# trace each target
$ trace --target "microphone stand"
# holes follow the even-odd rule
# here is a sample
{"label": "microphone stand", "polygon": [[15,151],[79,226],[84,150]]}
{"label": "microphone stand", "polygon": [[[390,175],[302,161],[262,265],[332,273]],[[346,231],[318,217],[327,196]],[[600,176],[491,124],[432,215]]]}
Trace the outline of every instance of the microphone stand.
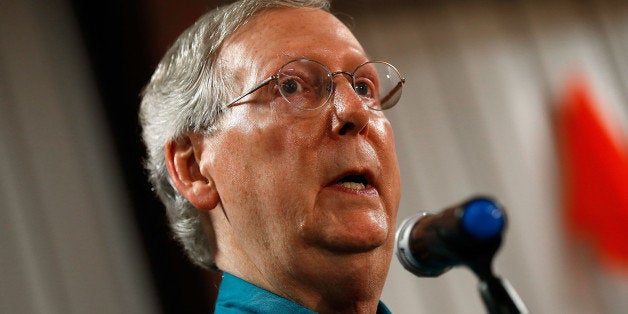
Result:
{"label": "microphone stand", "polygon": [[478,264],[472,263],[465,264],[475,273],[479,280],[478,289],[482,300],[489,314],[527,314],[529,312],[523,301],[517,293],[512,285],[505,279],[495,276],[491,269],[491,264],[492,258],[487,261],[482,261]]}

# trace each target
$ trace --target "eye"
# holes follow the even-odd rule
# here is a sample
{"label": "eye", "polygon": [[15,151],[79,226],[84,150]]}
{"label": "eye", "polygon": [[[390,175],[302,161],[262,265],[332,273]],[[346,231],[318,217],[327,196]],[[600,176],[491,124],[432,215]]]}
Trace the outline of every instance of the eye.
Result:
{"label": "eye", "polygon": [[280,85],[281,90],[284,95],[288,95],[296,93],[300,91],[301,87],[299,83],[294,79],[287,79],[283,81],[282,81]]}
{"label": "eye", "polygon": [[354,89],[356,93],[357,94],[364,97],[371,98],[375,98],[375,91],[373,83],[369,80],[363,78],[355,82]]}
{"label": "eye", "polygon": [[363,82],[359,82],[358,84],[357,82],[354,88],[354,89],[358,95],[365,96],[369,96],[371,93],[370,88],[367,84]]}

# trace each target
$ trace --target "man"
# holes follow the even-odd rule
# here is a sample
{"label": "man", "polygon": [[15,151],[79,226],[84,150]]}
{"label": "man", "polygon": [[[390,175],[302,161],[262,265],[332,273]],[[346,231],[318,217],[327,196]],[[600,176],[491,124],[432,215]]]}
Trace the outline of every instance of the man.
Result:
{"label": "man", "polygon": [[239,1],[208,13],[182,35],[162,60],[145,90],[140,113],[144,139],[148,149],[147,167],[156,190],[166,205],[174,232],[196,264],[224,272],[215,312],[302,313],[371,313],[388,311],[379,300],[392,256],[396,216],[400,195],[400,179],[391,126],[382,110],[394,106],[399,98],[403,81],[396,69],[385,62],[370,62],[363,49],[347,27],[329,13],[327,1],[251,1]]}

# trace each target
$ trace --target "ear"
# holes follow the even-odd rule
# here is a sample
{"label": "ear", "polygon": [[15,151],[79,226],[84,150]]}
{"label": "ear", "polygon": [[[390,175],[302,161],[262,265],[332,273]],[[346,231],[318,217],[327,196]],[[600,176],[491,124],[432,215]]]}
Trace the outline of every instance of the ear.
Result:
{"label": "ear", "polygon": [[201,210],[210,210],[216,207],[219,201],[219,196],[214,183],[211,177],[204,176],[201,172],[199,159],[202,158],[202,143],[191,141],[189,136],[185,136],[184,138],[168,142],[165,148],[165,154],[167,169],[173,184],[177,190],[197,208]]}

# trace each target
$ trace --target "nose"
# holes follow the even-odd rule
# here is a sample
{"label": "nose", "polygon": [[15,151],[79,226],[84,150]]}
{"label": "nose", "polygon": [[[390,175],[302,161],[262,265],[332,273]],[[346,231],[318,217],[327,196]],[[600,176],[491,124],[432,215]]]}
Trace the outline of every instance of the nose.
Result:
{"label": "nose", "polygon": [[368,127],[370,120],[370,109],[362,102],[360,98],[355,92],[351,83],[351,78],[343,79],[339,76],[334,83],[335,88],[332,97],[334,114],[332,120],[332,130],[334,134],[342,136],[364,134],[368,133]]}

